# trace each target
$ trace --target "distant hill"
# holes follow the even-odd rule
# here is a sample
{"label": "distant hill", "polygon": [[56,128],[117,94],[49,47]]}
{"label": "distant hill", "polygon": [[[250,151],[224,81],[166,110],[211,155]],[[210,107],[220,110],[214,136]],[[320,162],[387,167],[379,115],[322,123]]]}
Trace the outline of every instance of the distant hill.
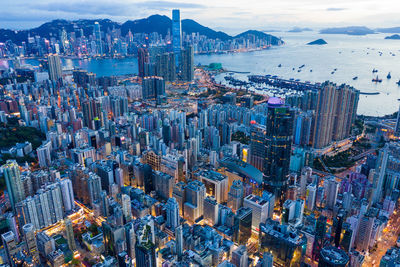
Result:
{"label": "distant hill", "polygon": [[[122,36],[126,36],[129,30],[133,33],[148,33],[157,32],[163,36],[167,35],[168,31],[171,33],[171,20],[169,17],[161,15],[153,15],[147,18],[135,20],[129,20],[121,24],[108,19],[98,20],[89,20],[85,19],[73,21],[63,20],[55,20],[45,23],[38,27],[27,30],[22,30],[16,31],[5,29],[0,29],[0,42],[4,42],[10,40],[16,43],[20,43],[27,40],[28,36],[33,37],[37,35],[48,38],[55,37],[59,37],[60,33],[63,28],[68,32],[78,31],[79,29],[83,29],[85,36],[92,34],[95,21],[99,22],[102,31],[107,32],[113,30],[120,30]],[[272,45],[278,45],[280,39],[274,36],[259,31],[249,30],[234,37],[220,31],[216,31],[200,24],[193,20],[189,19],[185,19],[181,21],[182,25],[182,31],[189,34],[199,32],[200,35],[204,35],[211,39],[219,39],[224,41],[238,37],[242,37],[251,34],[258,36],[260,38],[269,38]]]}
{"label": "distant hill", "polygon": [[238,38],[247,37],[250,35],[254,35],[261,39],[270,39],[271,45],[279,45],[279,42],[284,42],[279,38],[277,37],[260,31],[254,30],[249,30],[234,36],[234,38]]}
{"label": "distant hill", "polygon": [[293,28],[292,29],[287,31],[288,32],[296,33],[301,32],[308,31],[312,31],[312,29],[310,28],[304,27],[306,28],[295,27]]}
{"label": "distant hill", "polygon": [[400,40],[400,35],[399,34],[395,34],[390,36],[385,37],[385,39]]}
{"label": "distant hill", "polygon": [[386,33],[400,33],[400,27],[392,27],[390,28],[380,28],[376,29],[377,32]]}
{"label": "distant hill", "polygon": [[375,31],[366,27],[362,26],[349,26],[351,27],[347,27],[329,28],[323,29],[319,32],[322,34],[338,34],[357,35],[364,35],[371,34],[375,33]]}
{"label": "distant hill", "polygon": [[307,43],[307,45],[324,45],[328,43],[323,39],[317,39],[317,40]]}

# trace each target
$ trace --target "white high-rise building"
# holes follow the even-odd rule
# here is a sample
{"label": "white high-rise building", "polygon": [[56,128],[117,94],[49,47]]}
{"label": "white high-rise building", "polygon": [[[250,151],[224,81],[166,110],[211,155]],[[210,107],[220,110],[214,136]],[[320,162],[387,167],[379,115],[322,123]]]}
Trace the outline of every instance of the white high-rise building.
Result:
{"label": "white high-rise building", "polygon": [[336,203],[339,187],[339,183],[332,177],[324,182],[326,193],[326,207],[329,209],[333,209]]}
{"label": "white high-rise building", "polygon": [[59,182],[61,187],[61,190],[63,201],[65,213],[66,212],[70,211],[75,208],[74,195],[72,184],[71,180],[67,178],[65,179],[64,179]]}
{"label": "white high-rise building", "polygon": [[315,184],[311,184],[307,186],[306,195],[306,205],[305,205],[308,210],[314,210],[316,198],[317,187]]}
{"label": "white high-rise building", "polygon": [[260,223],[265,223],[266,219],[268,218],[269,210],[269,205],[268,201],[258,196],[251,194],[244,198],[244,202],[243,205],[244,207],[248,207],[252,209],[252,228],[253,230],[258,232],[259,227]]}
{"label": "white high-rise building", "polygon": [[61,78],[62,78],[62,68],[61,61],[59,55],[55,54],[50,54],[48,57],[48,65],[50,80],[55,81],[56,81]]}
{"label": "white high-rise building", "polygon": [[37,153],[38,157],[39,165],[41,168],[48,167],[51,165],[51,142],[49,141],[45,141],[41,146],[37,148]]}
{"label": "white high-rise building", "polygon": [[123,214],[126,220],[126,221],[130,221],[132,217],[131,200],[130,196],[126,194],[122,194],[122,201],[121,199],[122,204],[122,208]]}

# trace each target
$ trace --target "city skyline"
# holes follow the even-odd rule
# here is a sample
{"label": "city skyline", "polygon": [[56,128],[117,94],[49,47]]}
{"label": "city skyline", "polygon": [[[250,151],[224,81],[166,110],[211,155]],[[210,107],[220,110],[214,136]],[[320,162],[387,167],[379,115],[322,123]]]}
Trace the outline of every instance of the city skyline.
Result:
{"label": "city skyline", "polygon": [[110,19],[121,23],[127,20],[134,20],[144,18],[154,14],[158,14],[170,16],[170,9],[180,8],[183,14],[182,19],[191,18],[207,26],[233,34],[247,28],[253,28],[259,30],[273,30],[286,29],[297,26],[302,27],[312,27],[319,28],[323,27],[364,25],[373,28],[398,26],[397,14],[393,11],[400,5],[394,0],[382,0],[379,5],[374,1],[367,1],[357,0],[350,3],[346,1],[325,1],[309,0],[300,2],[291,0],[286,0],[272,3],[253,0],[249,2],[240,0],[227,2],[221,1],[216,2],[208,0],[200,4],[193,1],[119,1],[111,3],[107,1],[96,1],[90,0],[62,2],[50,0],[43,0],[32,4],[31,1],[21,0],[12,1],[6,0],[0,13],[0,24],[2,28],[17,29],[27,29],[39,26],[43,23],[56,19]]}

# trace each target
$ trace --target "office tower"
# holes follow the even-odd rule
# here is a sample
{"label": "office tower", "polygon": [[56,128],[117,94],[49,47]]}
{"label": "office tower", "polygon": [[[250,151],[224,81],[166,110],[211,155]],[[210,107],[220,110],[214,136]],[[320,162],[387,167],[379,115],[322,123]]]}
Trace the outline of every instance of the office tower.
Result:
{"label": "office tower", "polygon": [[255,122],[251,124],[250,129],[250,148],[249,163],[255,167],[259,170],[263,172],[264,171],[265,163],[265,159],[266,149],[265,145],[266,133],[266,129],[264,125],[258,124]]}
{"label": "office tower", "polygon": [[180,260],[183,254],[183,229],[182,225],[180,225],[175,228],[175,233],[176,247],[176,251],[178,258],[178,260]]}
{"label": "office tower", "polygon": [[307,186],[306,193],[306,201],[305,206],[307,209],[312,211],[313,210],[315,206],[317,190],[317,186],[315,184],[311,184]]}
{"label": "office tower", "polygon": [[147,74],[145,70],[146,66],[149,62],[149,53],[147,48],[143,48],[142,47],[138,48],[138,71],[139,77],[143,77],[148,76],[145,74]]}
{"label": "office tower", "polygon": [[194,51],[192,46],[186,46],[181,52],[180,72],[181,78],[184,81],[192,81],[194,78]]}
{"label": "office tower", "polygon": [[281,197],[283,188],[287,185],[289,170],[292,138],[293,118],[292,113],[289,107],[285,105],[281,99],[272,97],[268,101],[268,108],[266,124],[266,135],[265,144],[266,148],[264,173],[264,181],[269,189],[277,196]]}
{"label": "office tower", "polygon": [[324,187],[325,185],[326,197],[326,206],[327,208],[332,210],[336,203],[338,191],[339,189],[339,183],[334,179],[336,178],[332,177],[329,179],[325,180]]}
{"label": "office tower", "polygon": [[56,267],[61,266],[65,263],[64,260],[64,254],[60,249],[56,249],[58,250],[51,251],[47,256],[48,261],[50,266],[52,267]]}
{"label": "office tower", "polygon": [[54,238],[50,237],[44,232],[38,232],[36,236],[37,240],[37,244],[40,255],[44,258],[46,258],[51,252],[55,250],[55,242]]}
{"label": "office tower", "polygon": [[51,161],[51,142],[49,141],[45,141],[41,146],[37,148],[37,152],[39,163],[39,165],[41,168],[50,167]]}
{"label": "office tower", "polygon": [[29,223],[30,224],[25,224],[22,228],[26,248],[30,255],[37,261],[39,260],[39,254],[36,241],[35,228],[33,224]]}
{"label": "office tower", "polygon": [[204,200],[206,193],[206,189],[204,184],[199,181],[195,180],[188,183],[185,189],[185,193],[184,214],[184,218],[192,222],[196,221],[199,217],[203,215],[203,208]]}
{"label": "office tower", "polygon": [[301,170],[300,183],[300,193],[302,197],[306,196],[306,187],[309,179],[310,181],[312,174],[312,169],[309,167],[305,167]]}
{"label": "office tower", "polygon": [[179,212],[180,216],[184,217],[184,203],[186,202],[185,193],[186,184],[182,181],[179,181],[173,188],[172,198],[173,196],[177,201],[179,205]]}
{"label": "office tower", "polygon": [[2,166],[7,187],[7,190],[9,197],[12,209],[14,210],[17,203],[23,200],[25,196],[24,195],[23,187],[20,175],[20,170],[18,164],[15,160],[7,160],[6,164]]}
{"label": "office tower", "polygon": [[243,190],[243,185],[242,181],[238,180],[234,180],[230,188],[230,190],[228,194],[228,199],[227,206],[233,210],[234,212],[240,208],[243,204],[244,191]]}
{"label": "office tower", "polygon": [[162,77],[165,81],[171,82],[175,81],[176,77],[176,72],[175,57],[174,53],[164,53],[156,55],[155,72],[156,76]]}
{"label": "office tower", "polygon": [[155,171],[153,175],[154,175],[155,186],[155,190],[158,196],[159,196],[164,199],[169,199],[172,195],[173,188],[175,179],[170,175],[159,171]]}
{"label": "office tower", "polygon": [[203,183],[206,189],[206,191],[207,195],[211,195],[214,196],[218,203],[222,203],[226,202],[227,198],[228,190],[228,180],[227,176],[211,170],[202,170],[193,174],[196,178],[196,179]]}
{"label": "office tower", "polygon": [[106,190],[108,194],[109,192],[110,194],[110,188],[111,186],[114,182],[114,174],[113,170],[110,166],[106,165],[105,166],[105,162],[98,162],[100,163],[96,164],[96,172],[99,177],[100,177],[101,181],[102,190]]}
{"label": "office tower", "polygon": [[93,203],[95,203],[99,201],[100,199],[100,194],[102,189],[101,184],[101,180],[99,176],[93,173],[89,173],[89,177],[86,179],[87,183],[87,191],[90,205],[93,206]]}
{"label": "office tower", "polygon": [[157,265],[156,260],[155,245],[152,241],[150,237],[152,236],[151,229],[150,225],[145,225],[143,231],[139,234],[135,248],[136,262],[137,266],[146,267],[156,267]]}
{"label": "office tower", "polygon": [[[126,250],[126,235],[125,237],[126,232],[125,228],[121,225],[113,224],[110,222],[111,220],[102,223],[102,227],[104,238],[104,244],[107,256],[108,255],[117,255],[124,250]],[[122,217],[122,212],[121,215]]]}
{"label": "office tower", "polygon": [[268,201],[265,200],[258,196],[251,194],[244,198],[244,202],[242,206],[247,207],[252,209],[252,230],[258,232],[259,227],[260,223],[263,223],[268,218],[269,210],[269,205]]}
{"label": "office tower", "polygon": [[58,183],[60,183],[62,196],[64,208],[65,212],[68,212],[74,209],[75,207],[75,205],[74,194],[71,180],[67,178],[65,178]]}
{"label": "office tower", "polygon": [[348,266],[349,258],[349,257],[346,252],[336,247],[332,246],[327,246],[329,247],[324,247],[320,252],[320,254],[318,262],[318,266],[321,267],[344,267]]}
{"label": "office tower", "polygon": [[182,38],[181,29],[180,10],[176,9],[175,8],[172,12],[172,41],[173,51],[175,55],[175,63],[178,68],[180,66],[180,62],[181,50],[182,43],[181,36]]}
{"label": "office tower", "polygon": [[74,251],[76,250],[76,246],[73,229],[72,223],[71,219],[67,218],[64,220],[65,232],[65,233],[69,249],[72,251]]}
{"label": "office tower", "polygon": [[262,263],[261,267],[273,267],[273,255],[271,253],[265,252],[264,251],[262,259]]}
{"label": "office tower", "polygon": [[126,222],[129,222],[132,218],[131,200],[130,196],[126,194],[122,194],[121,199],[123,215],[125,219]]}
{"label": "office tower", "polygon": [[62,79],[62,66],[61,61],[58,54],[49,54],[48,56],[48,60],[49,76],[51,81],[58,81],[61,77]]}
{"label": "office tower", "polygon": [[279,266],[300,266],[304,261],[305,247],[307,243],[307,238],[300,232],[292,228],[285,225],[280,225],[279,222],[269,219],[264,223],[260,223],[260,245],[259,247],[260,253],[269,252],[272,254],[275,263]]}
{"label": "office tower", "polygon": [[237,237],[235,241],[240,244],[245,245],[246,245],[248,240],[251,236],[252,224],[252,209],[248,207],[242,207],[238,209],[236,213],[236,217],[237,225],[236,224],[237,229],[235,229],[237,232]]}
{"label": "office tower", "polygon": [[359,95],[359,91],[347,85],[342,85],[338,86],[334,83],[326,82],[321,85],[321,88],[318,92],[317,106],[315,111],[315,115],[313,133],[313,148],[322,148],[328,145],[333,141],[337,141],[342,140],[349,136],[351,127],[354,122],[357,110]]}
{"label": "office tower", "polygon": [[12,230],[1,235],[2,238],[2,242],[6,253],[7,259],[11,266],[12,257],[19,251],[18,247],[17,249],[16,238]]}
{"label": "office tower", "polygon": [[97,54],[101,56],[102,54],[103,56],[103,47],[101,35],[100,24],[97,22],[95,22],[94,25],[94,34],[96,45],[97,50]]}
{"label": "office tower", "polygon": [[165,94],[165,80],[161,77],[154,76],[150,77],[147,77],[143,78],[142,83],[142,95],[143,99],[158,99],[158,97],[166,95]]}
{"label": "office tower", "polygon": [[282,223],[288,223],[294,219],[295,219],[295,208],[296,204],[295,201],[291,200],[292,199],[288,199],[283,203],[282,216]]}
{"label": "office tower", "polygon": [[240,245],[239,247],[232,252],[231,261],[231,263],[238,267],[247,267],[248,265],[248,260],[247,247],[244,245]]}
{"label": "office tower", "polygon": [[131,259],[135,259],[135,249],[136,239],[136,235],[133,223],[129,222],[124,226],[125,228],[126,234],[127,249],[128,255]]}
{"label": "office tower", "polygon": [[372,233],[375,221],[375,217],[374,217],[367,214],[361,218],[359,222],[358,231],[355,242],[355,244],[358,250],[362,251],[363,250],[367,251],[368,250],[371,238],[371,233]]}
{"label": "office tower", "polygon": [[204,207],[203,205],[204,213],[203,212],[204,220],[210,225],[214,225],[218,223],[219,219],[219,205],[215,198],[211,196],[207,196],[204,200]]}
{"label": "office tower", "polygon": [[166,227],[173,230],[174,229],[180,224],[179,209],[179,205],[175,198],[171,197],[172,198],[169,198],[165,206],[166,206],[166,215],[167,219],[166,223]]}

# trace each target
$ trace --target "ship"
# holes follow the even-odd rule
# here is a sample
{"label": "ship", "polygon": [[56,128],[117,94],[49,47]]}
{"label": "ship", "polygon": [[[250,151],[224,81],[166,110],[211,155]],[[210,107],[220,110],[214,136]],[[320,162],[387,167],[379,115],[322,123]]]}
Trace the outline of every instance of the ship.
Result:
{"label": "ship", "polygon": [[372,82],[378,83],[379,81],[379,83],[382,82],[382,79],[379,79],[378,75],[376,78],[372,79]]}
{"label": "ship", "polygon": [[374,68],[372,71],[372,73],[375,73],[379,71]]}
{"label": "ship", "polygon": [[352,80],[357,80],[358,78],[358,76],[356,76],[352,78],[354,79]]}
{"label": "ship", "polygon": [[389,72],[387,76],[387,79],[391,79],[391,73]]}

